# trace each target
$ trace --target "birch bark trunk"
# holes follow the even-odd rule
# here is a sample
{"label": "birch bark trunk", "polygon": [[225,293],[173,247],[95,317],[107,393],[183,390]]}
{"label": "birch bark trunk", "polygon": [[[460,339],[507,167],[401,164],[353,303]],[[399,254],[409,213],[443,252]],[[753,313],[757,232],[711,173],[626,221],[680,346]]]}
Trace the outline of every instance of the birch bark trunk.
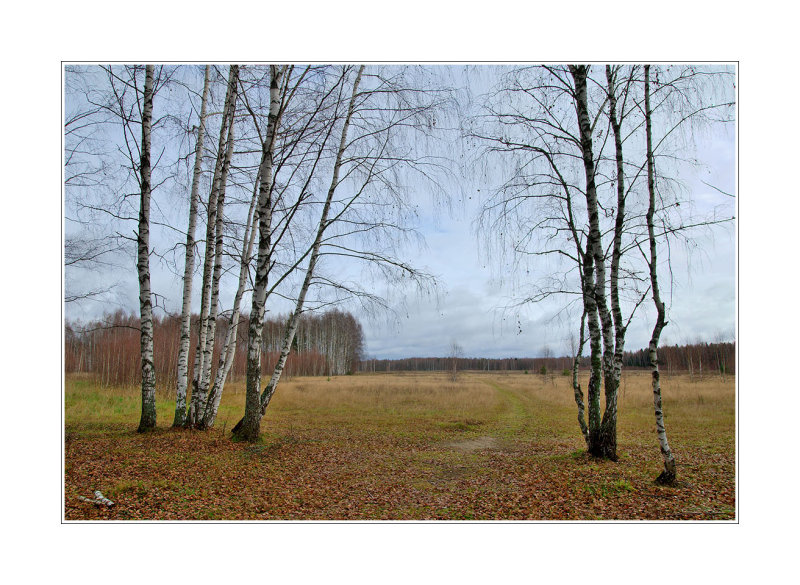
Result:
{"label": "birch bark trunk", "polygon": [[579,333],[578,346],[573,361],[572,378],[572,382],[575,402],[578,408],[578,415],[577,419],[588,449],[589,443],[589,429],[586,422],[584,414],[585,410],[583,393],[579,381],[579,367],[585,341],[585,327],[586,313],[585,310],[581,317],[581,324]]}
{"label": "birch bark trunk", "polygon": [[617,204],[610,275],[610,291],[614,332],[614,347],[611,367],[607,369],[605,382],[606,406],[602,423],[602,438],[604,449],[612,458],[616,458],[616,448],[617,398],[621,375],[626,328],[622,315],[619,296],[619,272],[624,224],[626,199],[624,173],[624,160],[621,131],[621,115],[618,119],[617,112],[616,81],[611,66],[606,65],[606,75],[608,87],[609,115],[614,136],[616,167]]}
{"label": "birch bark trunk", "polygon": [[260,181],[258,209],[259,240],[248,339],[247,374],[245,412],[243,420],[233,431],[236,438],[252,442],[257,441],[260,433],[261,410],[260,405],[261,347],[270,259],[272,211],[272,179],[274,150],[279,120],[281,96],[280,89],[284,68],[276,65],[270,65],[270,104],[266,138],[263,144],[263,157],[260,172]]}
{"label": "birch bark trunk", "polygon": [[214,382],[208,395],[204,416],[197,426],[202,429],[207,429],[214,426],[225,382],[234,361],[241,302],[247,281],[251,255],[255,237],[255,225],[258,220],[255,211],[260,183],[257,182],[248,214],[248,220],[245,234],[243,239],[244,245],[240,266],[239,280],[225,341],[220,357]]}
{"label": "birch bark trunk", "polygon": [[295,310],[288,324],[280,356],[268,385],[261,395],[261,416],[263,417],[280,379],[295,336],[307,293],[314,273],[324,232],[328,225],[328,217],[333,197],[339,182],[339,175],[347,141],[348,130],[355,106],[355,102],[364,67],[362,64],[355,78],[346,118],[344,122],[340,141],[334,166],[332,179],[321,216],[309,263],[296,305]]}
{"label": "birch bark trunk", "polygon": [[238,66],[232,65],[230,71],[230,77],[227,101],[229,105],[228,132],[225,157],[220,177],[217,201],[214,255],[214,266],[207,324],[206,342],[203,359],[203,366],[198,387],[197,406],[194,424],[200,424],[205,415],[206,401],[210,385],[213,354],[216,338],[216,325],[219,303],[219,287],[222,271],[222,263],[224,243],[224,210],[227,180],[234,148],[236,102],[238,94]]}
{"label": "birch bark trunk", "polygon": [[230,68],[228,85],[220,133],[215,171],[208,203],[208,217],[206,233],[206,249],[204,263],[198,343],[195,358],[191,400],[185,426],[194,427],[202,416],[210,373],[211,354],[213,350],[216,319],[216,296],[214,295],[216,267],[216,252],[219,241],[217,231],[221,224],[222,215],[219,211],[220,193],[224,202],[224,191],[232,148],[232,137],[236,94],[238,86],[238,67],[234,65]]}
{"label": "birch bark trunk", "polygon": [[152,308],[149,263],[149,227],[151,184],[151,138],[154,84],[154,65],[146,65],[142,115],[142,138],[140,158],[140,184],[141,192],[137,244],[138,253],[137,264],[140,293],[140,335],[142,382],[142,409],[138,432],[143,432],[154,429],[156,425],[156,408],[155,393],[156,383],[154,363]]}
{"label": "birch bark trunk", "polygon": [[[270,382],[259,397],[259,426],[281,377],[297,331],[305,300],[319,255],[323,234],[329,223],[328,216],[335,192],[339,182],[339,175],[347,141],[348,130],[355,106],[355,102],[364,67],[362,64],[355,78],[347,114],[345,119],[334,165],[332,178],[323,208],[305,277],[298,296],[295,309],[287,325],[279,358],[275,366]],[[241,433],[246,423],[248,413],[233,429],[233,433]]]}
{"label": "birch bark trunk", "polygon": [[191,300],[194,266],[194,253],[197,210],[199,199],[199,186],[202,169],[202,161],[210,77],[210,66],[206,64],[196,147],[190,200],[189,221],[187,232],[182,309],[181,317],[180,343],[179,348],[175,413],[173,424],[174,428],[185,425],[186,415],[186,399],[188,383],[188,360],[191,334],[190,330],[191,310]]}
{"label": "birch bark trunk", "polygon": [[[601,377],[605,386],[607,413],[610,404],[616,405],[616,388],[613,384],[613,355],[614,351],[613,322],[607,306],[605,291],[605,261],[599,224],[599,209],[597,197],[592,140],[592,128],[588,108],[587,83],[587,66],[569,66],[575,83],[575,96],[576,110],[580,132],[580,141],[586,181],[586,196],[589,225],[584,275],[584,287],[591,289],[583,294],[590,334],[592,372],[589,385],[590,403],[590,441],[589,450],[591,455],[616,460],[616,436],[610,437],[603,433],[602,422],[594,420],[599,412],[599,389]],[[592,411],[597,408],[597,415]],[[594,278],[591,277],[593,267]]]}
{"label": "birch bark trunk", "polygon": [[666,324],[665,319],[665,308],[660,296],[657,278],[657,246],[654,227],[655,204],[654,159],[652,144],[652,131],[650,101],[650,84],[649,80],[650,66],[646,64],[644,68],[645,86],[645,111],[646,133],[649,205],[646,217],[647,221],[650,250],[650,275],[652,296],[657,312],[657,318],[649,344],[649,354],[652,376],[653,395],[657,434],[659,444],[664,464],[664,469],[656,481],[662,484],[673,485],[677,478],[676,463],[668,442],[664,421],[660,382],[660,376],[658,358],[658,346],[661,332]]}

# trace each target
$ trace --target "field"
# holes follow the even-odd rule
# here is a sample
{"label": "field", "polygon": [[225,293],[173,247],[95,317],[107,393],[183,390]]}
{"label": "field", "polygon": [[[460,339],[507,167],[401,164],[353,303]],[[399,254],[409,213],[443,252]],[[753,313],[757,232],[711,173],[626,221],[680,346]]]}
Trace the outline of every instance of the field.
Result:
{"label": "field", "polygon": [[[679,487],[661,487],[653,482],[661,469],[648,372],[624,372],[619,402],[619,462],[598,461],[587,455],[579,432],[569,376],[494,372],[466,372],[453,383],[447,373],[406,373],[291,379],[280,386],[262,423],[262,440],[259,444],[232,443],[229,431],[244,411],[244,382],[227,385],[216,428],[208,432],[170,430],[174,405],[167,390],[158,391],[158,431],[142,435],[135,433],[139,414],[138,388],[101,388],[94,378],[67,375],[65,385],[64,499],[66,520],[714,520],[735,520],[735,382],[733,376],[692,379],[687,375],[662,375],[666,429],[678,463]],[[112,509],[98,509],[77,499],[98,489],[117,504]]]}

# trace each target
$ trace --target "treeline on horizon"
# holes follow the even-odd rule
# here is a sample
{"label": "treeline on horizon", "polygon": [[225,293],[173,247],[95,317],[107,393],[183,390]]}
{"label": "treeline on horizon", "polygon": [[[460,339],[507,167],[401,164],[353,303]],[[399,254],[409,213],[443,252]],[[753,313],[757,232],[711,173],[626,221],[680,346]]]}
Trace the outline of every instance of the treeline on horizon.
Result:
{"label": "treeline on horizon", "polygon": [[[489,371],[526,371],[530,373],[570,373],[574,358],[567,356],[556,357],[522,358],[513,357],[501,358],[488,358],[416,357],[396,359],[367,359],[360,362],[359,372],[436,371],[453,369],[453,360],[456,359],[456,370]],[[685,371],[691,374],[720,373],[735,373],[735,342],[721,342],[709,343],[701,342],[685,345],[660,346],[658,350],[659,361],[662,371],[670,372]],[[623,365],[626,369],[650,368],[648,349],[624,352]],[[590,368],[590,356],[582,356],[580,364],[581,370]]]}
{"label": "treeline on horizon", "polygon": [[[286,376],[331,376],[361,372],[452,371],[455,358],[457,370],[490,371],[525,371],[532,373],[559,374],[572,369],[572,358],[568,356],[554,357],[492,358],[414,357],[399,359],[366,358],[362,325],[351,313],[333,310],[318,315],[308,314],[302,317],[286,366]],[[141,378],[138,316],[118,311],[101,319],[85,324],[65,322],[64,369],[66,373],[86,373],[95,375],[103,386],[140,384]],[[691,374],[720,373],[735,373],[735,342],[717,342],[659,347],[659,359],[664,372],[686,371]],[[176,314],[154,318],[155,367],[159,391],[171,391],[177,382],[178,339],[180,332],[180,318]],[[262,349],[268,362],[275,361],[279,354],[288,316],[279,315],[265,320]],[[236,354],[228,380],[240,380],[246,375],[246,333],[249,320],[247,315],[240,317]],[[624,353],[624,368],[649,368],[647,348]],[[225,316],[217,320],[218,334],[215,344],[213,360],[217,364],[229,322]],[[197,342],[196,328],[193,327],[189,365],[191,379]],[[590,357],[584,356],[580,364],[582,369],[590,367]]]}
{"label": "treeline on horizon", "polygon": [[[139,316],[118,311],[99,320],[84,324],[67,321],[65,325],[64,348],[64,373],[85,373],[96,375],[102,386],[135,385],[141,383]],[[355,372],[362,357],[364,345],[363,329],[357,319],[350,313],[337,310],[331,310],[317,315],[307,314],[301,317],[284,374],[290,376],[311,375],[320,376],[342,375]],[[154,352],[157,387],[159,392],[173,392],[176,384],[180,329],[180,315],[154,316]],[[263,331],[262,349],[266,363],[274,363],[279,356],[285,335],[288,316],[279,315],[265,319]],[[237,380],[246,377],[248,316],[242,315],[237,332],[237,348],[228,380]],[[217,321],[217,330],[212,363],[217,364],[229,324],[228,317],[219,317]],[[192,334],[189,359],[189,379],[192,379],[197,342],[197,328],[195,324],[200,315],[192,315]]]}

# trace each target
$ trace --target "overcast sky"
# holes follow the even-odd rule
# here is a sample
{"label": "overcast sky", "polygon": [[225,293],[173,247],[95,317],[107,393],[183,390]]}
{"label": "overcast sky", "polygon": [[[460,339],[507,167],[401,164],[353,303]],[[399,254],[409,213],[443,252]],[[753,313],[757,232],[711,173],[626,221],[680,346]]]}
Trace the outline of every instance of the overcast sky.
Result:
{"label": "overcast sky", "polygon": [[[563,311],[567,299],[561,298],[513,309],[508,308],[520,294],[519,279],[488,261],[474,223],[481,206],[481,196],[470,183],[451,183],[451,207],[434,204],[430,193],[417,193],[413,196],[421,203],[417,227],[427,245],[421,250],[408,252],[415,264],[436,275],[441,287],[431,295],[408,294],[403,302],[393,302],[394,312],[369,315],[359,312],[357,307],[348,307],[360,318],[365,330],[367,355],[381,358],[446,355],[451,341],[459,341],[467,357],[539,357],[546,346],[556,355],[569,354],[569,338],[575,334],[579,313]],[[679,244],[671,248],[672,283],[662,274],[662,295],[667,302],[669,324],[662,334],[663,344],[682,343],[698,340],[733,339],[735,323],[735,237],[733,224],[708,232],[699,233],[691,249]],[[696,154],[702,168],[681,168],[681,179],[700,210],[725,203],[733,213],[733,201],[708,186],[706,182],[730,194],[735,192],[735,132],[720,130],[698,140]],[[134,256],[120,260],[120,267],[81,273],[77,276],[87,288],[107,284],[117,285],[101,302],[93,301],[66,305],[66,319],[92,320],[117,309],[138,313],[138,288]],[[182,286],[174,268],[154,258],[151,262],[153,291],[162,296],[163,307],[170,312],[179,312]],[[653,310],[647,302],[629,328],[626,349],[635,350],[646,346],[651,333]],[[235,287],[234,276],[229,274],[222,282],[222,308],[230,306]],[[290,305],[278,303],[268,308],[274,312],[288,312]],[[172,244],[155,240],[153,246],[162,250]],[[199,286],[195,286],[194,310],[199,306]]]}
{"label": "overcast sky", "polygon": [[[378,357],[390,358],[447,354],[451,340],[457,340],[463,347],[467,356],[488,357],[538,356],[546,345],[557,355],[568,355],[570,335],[580,315],[573,312],[570,319],[561,313],[566,299],[560,298],[541,305],[530,305],[520,311],[506,310],[516,296],[510,279],[494,273],[480,250],[473,223],[479,207],[473,203],[457,213],[438,215],[440,225],[428,227],[425,234],[429,250],[424,259],[433,272],[441,275],[447,291],[438,299],[412,297],[398,324],[364,320],[368,354]],[[679,245],[672,248],[673,287],[668,287],[668,273],[661,276],[662,295],[668,306],[668,325],[662,334],[662,345],[700,340],[711,341],[720,337],[733,341],[735,326],[735,234],[733,225],[708,233],[698,233],[694,250]],[[715,205],[723,203],[725,198],[702,182],[710,183],[729,193],[735,192],[735,146],[733,132],[718,134],[699,145],[699,157],[707,166],[706,170],[683,177],[697,202]],[[626,348],[634,350],[646,347],[652,331],[654,312],[646,303],[628,330]]]}

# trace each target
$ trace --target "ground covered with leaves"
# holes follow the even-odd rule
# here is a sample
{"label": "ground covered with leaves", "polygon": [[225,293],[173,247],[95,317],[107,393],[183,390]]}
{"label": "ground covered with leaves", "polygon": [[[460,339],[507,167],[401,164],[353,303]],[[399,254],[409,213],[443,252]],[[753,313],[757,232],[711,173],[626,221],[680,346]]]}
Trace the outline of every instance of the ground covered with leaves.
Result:
{"label": "ground covered with leaves", "polygon": [[[619,462],[599,461],[587,455],[579,431],[568,377],[493,373],[465,373],[454,383],[445,374],[363,375],[336,378],[297,378],[280,387],[262,424],[262,440],[256,444],[232,442],[229,431],[243,411],[243,385],[227,387],[216,428],[206,432],[169,429],[172,405],[166,392],[158,400],[159,430],[137,435],[138,396],[136,388],[101,388],[90,378],[68,377],[65,389],[64,494],[65,520],[735,520],[735,395],[733,379],[663,376],[667,431],[678,462],[679,486],[666,488],[653,482],[661,468],[647,373],[626,373],[620,397]],[[97,507],[78,499],[99,490],[116,504],[111,508]]]}

